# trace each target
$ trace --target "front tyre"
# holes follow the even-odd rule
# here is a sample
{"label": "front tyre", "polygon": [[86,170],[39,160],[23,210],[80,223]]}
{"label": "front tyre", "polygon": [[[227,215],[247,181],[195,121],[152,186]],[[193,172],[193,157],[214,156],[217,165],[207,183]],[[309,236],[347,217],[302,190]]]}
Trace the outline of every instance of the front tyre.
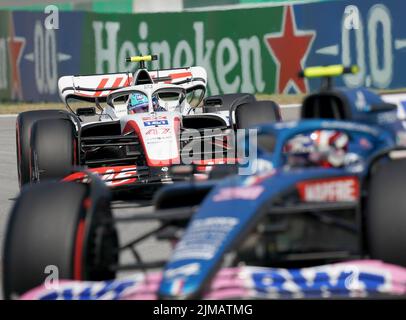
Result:
{"label": "front tyre", "polygon": [[31,181],[36,182],[47,179],[52,179],[59,180],[70,174],[74,165],[78,163],[77,156],[77,140],[75,136],[75,129],[73,123],[68,119],[45,119],[38,121],[33,125],[30,144],[31,148],[31,156],[30,160],[31,170]]}
{"label": "front tyre", "polygon": [[17,161],[17,168],[19,184],[20,188],[25,184],[29,183],[31,178],[30,175],[30,142],[31,130],[35,122],[42,119],[56,119],[67,118],[68,116],[67,112],[62,110],[36,110],[34,111],[29,111],[20,113],[17,118],[16,123],[16,139]]}
{"label": "front tyre", "polygon": [[369,186],[367,205],[367,210],[365,216],[366,245],[371,258],[380,260],[397,265],[406,266],[406,159],[400,159],[378,164],[372,171]]}
{"label": "front tyre", "polygon": [[56,183],[52,182],[45,182],[24,188],[11,211],[6,233],[3,251],[3,283],[4,297],[8,299],[16,297],[43,283],[48,275],[46,271],[50,266],[57,269],[59,279],[87,280],[108,280],[114,278],[115,274],[110,268],[118,263],[118,239],[116,231],[112,225],[98,224],[100,220],[112,219],[109,201],[105,196],[89,198],[88,185],[71,182]]}

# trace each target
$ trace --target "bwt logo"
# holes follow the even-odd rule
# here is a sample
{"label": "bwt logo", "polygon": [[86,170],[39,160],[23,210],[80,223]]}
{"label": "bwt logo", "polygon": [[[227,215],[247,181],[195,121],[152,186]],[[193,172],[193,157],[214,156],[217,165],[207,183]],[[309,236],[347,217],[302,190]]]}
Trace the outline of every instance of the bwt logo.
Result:
{"label": "bwt logo", "polygon": [[351,29],[358,30],[360,27],[360,16],[358,7],[354,5],[350,5],[345,8],[344,13],[344,27],[348,30],[353,30]]}
{"label": "bwt logo", "polygon": [[45,18],[44,25],[45,29],[50,30],[58,30],[59,28],[59,10],[57,6],[55,5],[49,5],[45,7],[44,12],[45,13],[49,15]]}

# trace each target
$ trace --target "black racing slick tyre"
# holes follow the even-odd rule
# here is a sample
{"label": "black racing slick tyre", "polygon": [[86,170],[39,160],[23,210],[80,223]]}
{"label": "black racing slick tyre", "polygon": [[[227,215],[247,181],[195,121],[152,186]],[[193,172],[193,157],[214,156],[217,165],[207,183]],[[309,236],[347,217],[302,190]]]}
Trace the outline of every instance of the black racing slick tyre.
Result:
{"label": "black racing slick tyre", "polygon": [[371,174],[368,193],[367,208],[365,218],[366,245],[371,258],[406,267],[406,159],[400,159],[378,164],[374,169]]}
{"label": "black racing slick tyre", "polygon": [[41,119],[48,119],[67,118],[67,112],[60,110],[37,110],[35,111],[31,111],[23,112],[19,114],[16,120],[16,139],[17,161],[17,167],[18,177],[20,188],[25,184],[30,182],[30,139],[31,131],[33,124],[37,121]]}
{"label": "black racing slick tyre", "polygon": [[90,223],[99,219],[111,219],[110,203],[104,198],[97,199],[89,198],[87,185],[71,182],[57,183],[53,181],[24,187],[11,212],[7,228],[3,250],[3,282],[4,298],[9,299],[17,297],[29,290],[44,283],[49,275],[50,270],[60,279],[89,280],[106,280],[114,278],[115,273],[110,270],[109,266],[117,264],[118,258],[117,252],[118,240],[116,231],[113,227],[102,224]]}
{"label": "black racing slick tyre", "polygon": [[60,180],[71,173],[74,166],[77,162],[77,145],[73,123],[68,119],[45,119],[38,121],[33,125],[30,144],[31,150],[31,156],[30,160],[31,170],[31,182],[37,182],[48,179]]}
{"label": "black racing slick tyre", "polygon": [[272,101],[258,101],[240,105],[235,108],[235,125],[236,129],[246,129],[258,125],[276,122],[281,120],[280,110],[278,105]]}

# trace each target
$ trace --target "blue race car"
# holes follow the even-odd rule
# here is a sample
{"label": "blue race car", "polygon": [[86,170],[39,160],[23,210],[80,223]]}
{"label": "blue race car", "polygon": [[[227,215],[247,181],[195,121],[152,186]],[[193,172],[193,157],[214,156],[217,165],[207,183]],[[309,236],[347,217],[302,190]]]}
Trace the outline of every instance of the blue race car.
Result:
{"label": "blue race car", "polygon": [[[308,267],[307,275],[321,265],[368,259],[379,260],[399,267],[405,276],[406,258],[406,190],[406,150],[403,146],[405,131],[402,121],[398,120],[395,106],[384,102],[379,96],[366,89],[338,89],[332,87],[330,76],[356,71],[356,67],[348,68],[336,66],[306,69],[303,76],[327,76],[321,91],[307,97],[303,102],[300,121],[265,124],[257,127],[257,140],[251,141],[249,133],[240,141],[245,143],[246,151],[257,150],[255,157],[240,165],[215,167],[211,173],[212,179],[207,181],[180,183],[163,188],[155,196],[155,212],[117,218],[111,214],[109,192],[101,180],[91,174],[87,184],[70,182],[55,183],[51,182],[30,187],[22,191],[11,213],[4,246],[3,273],[5,297],[20,295],[44,282],[44,268],[48,265],[58,265],[60,278],[82,281],[114,279],[116,271],[132,269],[136,270],[163,267],[163,272],[158,281],[155,294],[161,298],[202,298],[223,267],[250,266],[280,268],[278,272],[267,272],[269,284],[276,283],[282,271]],[[169,261],[144,262],[135,248],[139,243],[151,236],[174,243],[174,248]],[[132,242],[119,245],[116,224],[145,221],[159,221],[159,227],[136,237]],[[136,260],[134,265],[119,265],[118,254],[125,250],[131,250]],[[366,294],[382,292],[370,278],[362,288]],[[321,297],[333,276],[318,283],[317,290]],[[400,293],[406,294],[406,280],[403,276]],[[180,167],[173,170],[183,172],[188,168]]]}

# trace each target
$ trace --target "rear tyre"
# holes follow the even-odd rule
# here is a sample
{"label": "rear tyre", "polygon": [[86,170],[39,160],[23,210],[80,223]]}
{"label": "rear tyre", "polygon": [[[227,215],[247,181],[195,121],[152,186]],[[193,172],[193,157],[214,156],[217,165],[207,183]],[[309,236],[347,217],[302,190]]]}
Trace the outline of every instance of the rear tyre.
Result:
{"label": "rear tyre", "polygon": [[379,164],[373,171],[370,180],[365,221],[365,226],[367,246],[371,258],[380,260],[397,265],[406,266],[406,166],[406,159],[402,159]]}
{"label": "rear tyre", "polygon": [[42,119],[46,119],[53,118],[51,119],[66,118],[67,116],[67,112],[60,110],[40,110],[36,111],[30,111],[24,112],[19,114],[16,121],[16,138],[17,160],[17,167],[19,184],[20,188],[25,184],[30,182],[30,139],[31,129],[34,123],[38,120]]}
{"label": "rear tyre", "polygon": [[71,173],[73,166],[77,163],[76,154],[76,147],[77,145],[75,136],[73,123],[67,119],[46,119],[37,121],[33,126],[31,137],[31,157],[30,161],[31,169],[31,181],[36,182],[47,179],[61,179]]}
{"label": "rear tyre", "polygon": [[248,103],[240,105],[235,108],[235,125],[236,129],[247,129],[247,128],[263,124],[271,123],[276,122],[281,120],[281,117],[279,107],[275,102],[271,101],[258,101],[256,102]]}
{"label": "rear tyre", "polygon": [[[22,294],[31,289],[43,283],[49,274],[45,274],[47,266],[56,266],[59,279],[90,280],[106,280],[114,278],[115,274],[108,267],[117,263],[117,246],[118,242],[116,230],[110,226],[97,226],[96,222],[100,219],[111,219],[111,214],[108,199],[103,197],[96,199],[88,199],[88,185],[70,182],[62,183],[45,182],[40,184],[24,188],[16,202],[11,212],[6,233],[3,255],[3,282],[4,298],[9,299]],[[89,228],[90,215],[94,221]],[[91,208],[97,208],[97,211],[91,212]],[[92,200],[96,206],[90,206]]]}

